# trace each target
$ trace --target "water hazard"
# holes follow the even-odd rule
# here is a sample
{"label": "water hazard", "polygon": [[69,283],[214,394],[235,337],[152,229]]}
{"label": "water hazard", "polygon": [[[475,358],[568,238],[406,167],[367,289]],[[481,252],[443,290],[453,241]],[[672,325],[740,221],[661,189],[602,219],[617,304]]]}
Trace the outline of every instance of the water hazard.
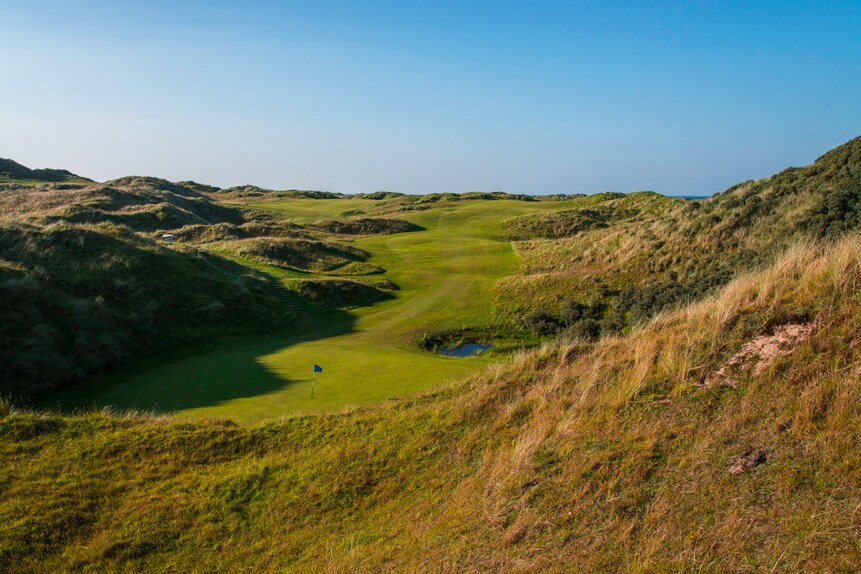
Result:
{"label": "water hazard", "polygon": [[443,348],[440,353],[446,356],[461,357],[466,357],[478,355],[485,351],[493,348],[494,345],[473,343],[465,343],[456,347],[450,348]]}

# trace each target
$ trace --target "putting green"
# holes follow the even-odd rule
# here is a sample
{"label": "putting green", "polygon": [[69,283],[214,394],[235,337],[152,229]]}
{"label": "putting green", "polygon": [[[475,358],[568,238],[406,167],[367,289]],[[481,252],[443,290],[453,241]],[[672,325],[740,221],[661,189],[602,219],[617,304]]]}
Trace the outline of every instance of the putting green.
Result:
{"label": "putting green", "polygon": [[[571,207],[568,202],[473,201],[412,213],[402,217],[426,228],[422,231],[357,239],[355,245],[371,253],[370,262],[385,268],[385,277],[401,287],[395,299],[348,312],[329,311],[304,303],[300,322],[282,330],[220,340],[152,358],[94,381],[91,385],[57,394],[50,400],[63,406],[110,405],[121,408],[177,412],[189,416],[219,416],[245,422],[287,413],[327,410],[397,398],[474,372],[492,361],[492,357],[451,358],[417,350],[414,342],[426,332],[463,327],[481,327],[493,324],[493,287],[498,278],[517,272],[520,261],[502,232],[501,221],[519,215]],[[297,224],[337,217],[342,211],[373,205],[372,200],[293,200],[254,205],[288,214]],[[312,366],[316,363],[324,368],[316,377],[314,399],[310,399]]]}

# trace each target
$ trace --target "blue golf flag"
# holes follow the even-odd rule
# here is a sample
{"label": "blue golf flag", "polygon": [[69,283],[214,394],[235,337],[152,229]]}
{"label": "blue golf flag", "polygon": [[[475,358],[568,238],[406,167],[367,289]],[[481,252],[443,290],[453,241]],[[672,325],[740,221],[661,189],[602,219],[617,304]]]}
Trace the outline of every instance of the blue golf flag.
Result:
{"label": "blue golf flag", "polygon": [[313,371],[314,373],[319,372],[323,372],[323,368],[316,364],[314,364]]}

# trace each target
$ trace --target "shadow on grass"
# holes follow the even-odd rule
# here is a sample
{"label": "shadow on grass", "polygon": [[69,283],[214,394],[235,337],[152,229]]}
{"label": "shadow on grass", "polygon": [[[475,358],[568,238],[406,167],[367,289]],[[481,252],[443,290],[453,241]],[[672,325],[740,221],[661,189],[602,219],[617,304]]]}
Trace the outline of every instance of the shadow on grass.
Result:
{"label": "shadow on grass", "polygon": [[[152,356],[96,378],[87,383],[64,388],[39,397],[34,403],[35,407],[66,412],[108,406],[124,410],[166,412],[214,406],[236,399],[266,395],[306,380],[280,377],[260,364],[260,358],[294,345],[349,333],[354,329],[355,317],[347,312],[328,309],[302,302],[302,315],[294,324],[265,332],[223,337]],[[313,358],[309,356],[307,370],[310,379]]]}

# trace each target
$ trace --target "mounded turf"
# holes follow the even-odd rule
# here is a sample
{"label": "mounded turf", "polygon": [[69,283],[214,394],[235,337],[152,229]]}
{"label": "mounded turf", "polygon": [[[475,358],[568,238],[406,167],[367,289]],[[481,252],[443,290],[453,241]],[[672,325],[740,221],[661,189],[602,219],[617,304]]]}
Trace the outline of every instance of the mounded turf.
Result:
{"label": "mounded turf", "polygon": [[[490,357],[454,358],[423,352],[415,344],[425,333],[467,327],[482,328],[494,325],[493,285],[499,278],[517,272],[520,263],[504,233],[501,222],[517,215],[569,208],[568,202],[536,203],[505,200],[499,201],[471,201],[398,216],[423,226],[425,231],[359,238],[354,244],[372,254],[369,262],[386,269],[385,277],[400,287],[395,299],[347,312],[332,311],[302,302],[299,321],[291,327],[266,333],[226,339],[156,357],[77,388],[48,397],[47,403],[68,407],[109,405],[122,408],[177,412],[191,416],[218,416],[246,422],[287,413],[327,410],[397,398],[469,374],[494,360]],[[288,214],[297,224],[336,218],[345,210],[374,206],[371,200],[292,200],[265,204],[261,207]],[[317,376],[314,396],[311,400],[311,372],[315,362],[325,370]],[[283,273],[281,278],[287,280],[296,274]]]}

